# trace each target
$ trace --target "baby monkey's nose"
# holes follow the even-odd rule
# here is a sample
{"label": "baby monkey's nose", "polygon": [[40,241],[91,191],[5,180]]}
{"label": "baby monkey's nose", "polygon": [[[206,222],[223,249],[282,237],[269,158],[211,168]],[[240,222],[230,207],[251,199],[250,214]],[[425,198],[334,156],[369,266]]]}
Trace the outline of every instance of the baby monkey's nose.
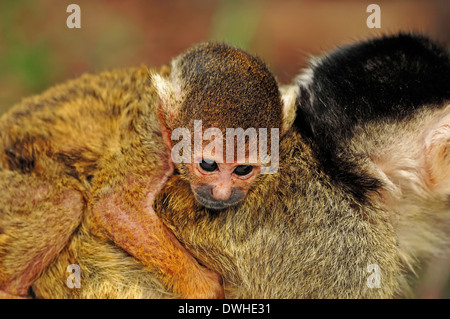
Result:
{"label": "baby monkey's nose", "polygon": [[232,193],[232,188],[231,186],[219,185],[211,188],[211,193],[212,197],[216,200],[221,200],[225,201],[229,199]]}

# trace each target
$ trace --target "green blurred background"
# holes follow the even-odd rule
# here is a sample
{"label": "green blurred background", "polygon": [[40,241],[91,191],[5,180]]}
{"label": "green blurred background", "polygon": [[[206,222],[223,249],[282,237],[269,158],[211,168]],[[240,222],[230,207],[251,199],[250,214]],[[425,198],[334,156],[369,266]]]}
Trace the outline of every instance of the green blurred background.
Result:
{"label": "green blurred background", "polygon": [[[450,0],[384,0],[372,1],[254,0],[241,1],[233,0],[127,0],[0,0],[0,115],[23,97],[40,92],[51,85],[80,75],[85,72],[96,72],[112,68],[142,65],[157,66],[169,63],[172,58],[193,44],[205,40],[227,41],[258,55],[265,60],[280,82],[289,84],[295,75],[306,66],[309,56],[320,54],[341,44],[385,33],[414,30],[423,32],[450,46]],[[430,266],[422,270],[421,280],[417,280],[411,296],[422,298],[450,298],[449,284],[450,264],[448,255],[433,261]],[[81,6],[81,29],[69,29],[66,25],[67,14],[66,9],[71,2]],[[381,29],[369,29],[366,24],[367,14],[366,9],[371,2],[381,6]]]}

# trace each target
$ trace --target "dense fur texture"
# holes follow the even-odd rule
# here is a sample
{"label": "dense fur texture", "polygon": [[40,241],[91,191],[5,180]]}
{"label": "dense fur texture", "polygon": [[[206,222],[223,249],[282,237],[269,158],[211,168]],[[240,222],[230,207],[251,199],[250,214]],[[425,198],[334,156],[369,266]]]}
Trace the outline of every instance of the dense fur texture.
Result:
{"label": "dense fur texture", "polygon": [[[2,175],[0,223],[0,287],[9,287],[11,293],[26,297],[27,291],[23,291],[25,283],[36,279],[42,270],[66,244],[81,222],[95,191],[105,178],[109,185],[118,185],[124,179],[127,151],[140,141],[130,132],[159,131],[156,120],[146,122],[144,128],[142,123],[136,123],[136,114],[143,112],[151,113],[156,104],[147,105],[146,101],[156,100],[155,90],[151,85],[146,68],[105,72],[99,76],[85,75],[78,79],[52,88],[39,96],[25,99],[1,118],[0,126],[1,174]],[[164,151],[163,142],[161,138],[152,140],[145,146]],[[137,147],[134,154],[143,158],[145,153],[142,147]],[[122,161],[109,161],[119,150]],[[162,163],[155,154],[154,163],[146,163],[155,167]],[[108,176],[107,170],[114,171],[114,176]]]}
{"label": "dense fur texture", "polygon": [[[179,78],[176,82],[183,83],[179,89],[184,94],[177,118],[179,121],[175,127],[185,127],[193,131],[195,119],[202,119],[204,129],[211,127],[217,128],[224,132],[229,128],[255,128],[255,124],[262,128],[280,128],[282,120],[280,94],[275,79],[265,65],[260,59],[245,52],[222,44],[211,47],[204,44],[197,46],[185,54],[182,59],[175,59],[172,69],[177,69]],[[225,115],[223,109],[227,110]]]}

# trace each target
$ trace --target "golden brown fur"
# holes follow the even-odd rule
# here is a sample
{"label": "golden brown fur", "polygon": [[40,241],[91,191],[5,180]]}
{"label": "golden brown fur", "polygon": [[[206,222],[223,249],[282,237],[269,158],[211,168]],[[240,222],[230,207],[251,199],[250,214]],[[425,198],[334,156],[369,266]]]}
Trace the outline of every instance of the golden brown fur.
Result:
{"label": "golden brown fur", "polygon": [[[39,96],[24,99],[21,103],[2,117],[0,123],[0,143],[1,157],[0,168],[2,197],[0,228],[0,284],[3,285],[12,280],[21,280],[14,275],[20,272],[27,259],[40,260],[43,255],[52,258],[51,250],[47,251],[53,242],[58,242],[60,237],[69,237],[78,225],[82,217],[81,211],[85,210],[93,181],[102,177],[96,176],[101,159],[104,155],[113,153],[119,146],[119,136],[134,128],[127,120],[126,110],[131,113],[139,110],[142,102],[154,96],[146,68],[106,72],[99,76],[87,75],[62,85],[55,86]],[[27,291],[14,291],[21,296]],[[40,242],[43,247],[33,247]],[[54,253],[62,249],[59,245]],[[63,205],[65,199],[70,202]],[[133,92],[140,92],[137,97]],[[50,260],[41,261],[47,264]]]}

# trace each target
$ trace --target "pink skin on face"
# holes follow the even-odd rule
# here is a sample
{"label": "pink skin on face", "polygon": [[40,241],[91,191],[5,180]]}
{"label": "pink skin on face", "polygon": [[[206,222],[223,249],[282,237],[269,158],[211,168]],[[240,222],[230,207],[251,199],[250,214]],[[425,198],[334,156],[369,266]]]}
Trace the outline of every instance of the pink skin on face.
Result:
{"label": "pink skin on face", "polygon": [[[261,169],[260,163],[249,163],[244,161],[240,161],[235,163],[219,163],[224,160],[215,156],[210,156],[206,160],[213,161],[217,164],[217,168],[215,170],[211,171],[204,170],[200,165],[199,160],[193,162],[195,163],[188,164],[188,168],[194,178],[190,185],[194,189],[198,187],[207,185],[211,186],[211,197],[216,200],[225,201],[229,199],[233,191],[233,188],[238,190],[245,194],[247,193],[251,184],[260,173]],[[246,175],[238,175],[235,171],[237,166],[248,165],[252,166],[252,170]]]}

